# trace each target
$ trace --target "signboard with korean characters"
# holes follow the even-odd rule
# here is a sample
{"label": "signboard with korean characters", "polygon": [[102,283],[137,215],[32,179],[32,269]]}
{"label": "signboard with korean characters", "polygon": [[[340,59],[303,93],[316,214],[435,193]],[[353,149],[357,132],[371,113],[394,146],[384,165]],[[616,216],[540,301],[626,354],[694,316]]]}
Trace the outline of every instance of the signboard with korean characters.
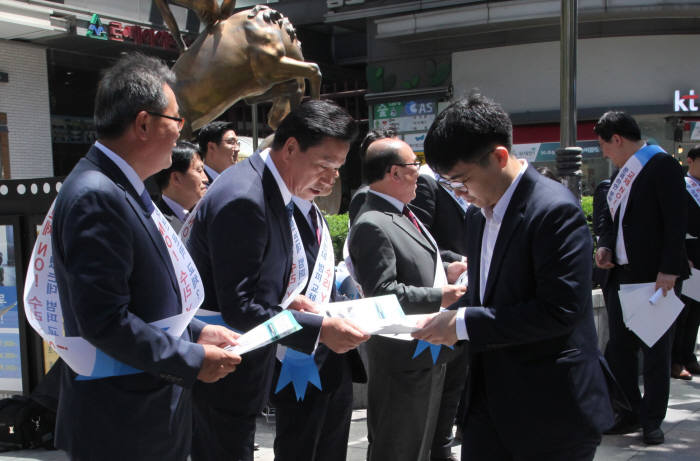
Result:
{"label": "signboard with korean characters", "polygon": [[434,119],[436,114],[437,104],[435,100],[412,100],[408,101],[403,101],[385,102],[374,104],[373,109],[373,129],[393,129],[401,134],[409,132],[427,132]]}

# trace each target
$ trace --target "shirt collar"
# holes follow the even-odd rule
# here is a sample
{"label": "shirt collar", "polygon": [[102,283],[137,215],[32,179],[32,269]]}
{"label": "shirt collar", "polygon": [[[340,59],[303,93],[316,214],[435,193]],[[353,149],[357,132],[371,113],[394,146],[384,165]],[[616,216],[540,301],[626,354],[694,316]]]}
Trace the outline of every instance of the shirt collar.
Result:
{"label": "shirt collar", "polygon": [[211,177],[211,181],[213,182],[213,180],[217,178],[219,175],[219,173],[209,166],[205,164],[203,166],[208,175]]}
{"label": "shirt collar", "polygon": [[[521,168],[518,174],[492,209],[492,216],[495,221],[500,223],[501,222],[516,188],[528,166],[527,160],[522,159],[518,159],[521,164]],[[485,209],[480,210],[484,216],[488,217]]]}
{"label": "shirt collar", "polygon": [[277,184],[283,199],[285,206],[289,204],[292,198],[292,195],[288,188],[286,184],[279,173],[270,155],[270,149],[268,148],[259,153],[262,159],[263,158],[266,166],[272,174]]}
{"label": "shirt collar", "polygon": [[184,222],[186,218],[188,211],[187,209],[184,209],[184,207],[174,200],[167,196],[163,194],[162,199],[175,214],[177,218]]}
{"label": "shirt collar", "polygon": [[95,147],[112,161],[125,175],[139,196],[143,193],[145,187],[143,182],[133,168],[120,156],[108,148],[98,141],[95,141]]}
{"label": "shirt collar", "polygon": [[313,206],[311,201],[307,200],[301,198],[296,196],[292,196],[292,199],[295,205],[297,206],[304,216],[308,215],[312,206]]}
{"label": "shirt collar", "polygon": [[376,191],[370,188],[369,191],[370,192],[386,200],[392,205],[402,214],[405,204],[396,198],[392,196],[382,193]]}

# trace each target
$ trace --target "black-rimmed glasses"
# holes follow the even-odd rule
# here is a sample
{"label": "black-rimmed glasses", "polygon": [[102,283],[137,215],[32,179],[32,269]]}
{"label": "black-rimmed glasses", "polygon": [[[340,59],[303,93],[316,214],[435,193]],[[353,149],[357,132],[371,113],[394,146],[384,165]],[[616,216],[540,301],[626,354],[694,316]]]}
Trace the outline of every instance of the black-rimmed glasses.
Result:
{"label": "black-rimmed glasses", "polygon": [[419,167],[421,166],[421,162],[419,161],[415,161],[417,162],[403,163],[394,163],[393,165],[401,166],[406,167],[410,166]]}
{"label": "black-rimmed glasses", "polygon": [[184,125],[185,119],[181,117],[172,116],[152,111],[146,111],[148,114],[172,120],[177,122],[178,124],[178,129],[182,129]]}

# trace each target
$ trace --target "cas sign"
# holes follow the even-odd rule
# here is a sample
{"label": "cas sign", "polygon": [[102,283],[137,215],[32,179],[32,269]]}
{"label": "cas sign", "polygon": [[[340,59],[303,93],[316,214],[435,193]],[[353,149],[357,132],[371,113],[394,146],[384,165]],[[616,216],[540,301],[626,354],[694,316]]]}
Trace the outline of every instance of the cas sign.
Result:
{"label": "cas sign", "polygon": [[692,88],[686,95],[681,95],[679,90],[675,90],[674,95],[674,112],[697,112],[700,108],[696,104],[696,100],[698,96]]}

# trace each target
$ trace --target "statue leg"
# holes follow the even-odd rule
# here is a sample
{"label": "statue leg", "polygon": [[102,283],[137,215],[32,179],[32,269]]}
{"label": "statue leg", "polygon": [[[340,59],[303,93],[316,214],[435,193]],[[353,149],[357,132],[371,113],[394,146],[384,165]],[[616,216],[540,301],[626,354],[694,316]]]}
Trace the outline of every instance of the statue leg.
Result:
{"label": "statue leg", "polygon": [[166,24],[167,25],[174,40],[181,53],[183,53],[187,48],[181,35],[179,28],[175,19],[166,0],[154,0]]}
{"label": "statue leg", "polygon": [[301,61],[291,58],[285,56],[281,58],[267,53],[260,53],[251,57],[251,66],[256,77],[262,81],[275,82],[283,81],[296,78],[304,78],[309,80],[310,86],[311,98],[316,99],[320,99],[320,91],[321,73],[318,64]]}

